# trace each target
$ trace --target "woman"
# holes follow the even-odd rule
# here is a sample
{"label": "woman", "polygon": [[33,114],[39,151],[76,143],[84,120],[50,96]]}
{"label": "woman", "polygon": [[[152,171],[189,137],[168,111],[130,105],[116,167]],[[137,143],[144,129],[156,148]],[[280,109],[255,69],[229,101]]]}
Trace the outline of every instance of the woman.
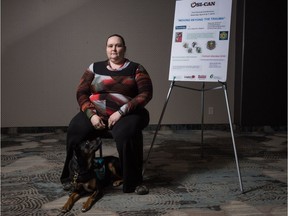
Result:
{"label": "woman", "polygon": [[65,163],[61,177],[62,184],[70,182],[68,165],[73,155],[73,150],[76,153],[80,170],[81,170],[77,181],[84,182],[91,178],[92,173],[84,169],[83,165],[84,161],[81,155],[77,155],[77,145],[84,140],[94,139],[104,133],[105,131],[110,130],[116,144],[120,160],[123,179],[123,192],[128,193],[133,192],[143,181],[142,173],[143,155],[143,141],[142,130],[149,124],[149,113],[144,107],[152,98],[152,83],[148,73],[140,64],[131,61],[125,58],[126,48],[124,38],[119,35],[115,34],[108,37],[106,44],[106,52],[108,59],[104,61],[94,63],[86,70],[81,79],[77,91],[77,100],[81,110],[70,122],[67,133],[67,154]]}

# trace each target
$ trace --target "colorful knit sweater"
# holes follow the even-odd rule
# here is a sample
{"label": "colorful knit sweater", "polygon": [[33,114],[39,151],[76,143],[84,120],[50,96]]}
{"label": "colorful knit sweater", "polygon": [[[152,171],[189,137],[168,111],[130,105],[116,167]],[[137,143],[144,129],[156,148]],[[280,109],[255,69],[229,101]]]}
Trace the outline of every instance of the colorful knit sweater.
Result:
{"label": "colorful knit sweater", "polygon": [[90,118],[95,114],[99,115],[103,120],[107,120],[109,116],[120,109],[124,115],[132,112],[138,108],[143,107],[152,99],[153,90],[152,86],[152,82],[149,75],[143,66],[137,63],[131,62],[127,60],[124,66],[120,70],[114,71],[108,69],[108,61],[103,61],[94,63],[86,70],[81,79],[77,91],[77,100],[82,111],[86,113],[87,117]]}

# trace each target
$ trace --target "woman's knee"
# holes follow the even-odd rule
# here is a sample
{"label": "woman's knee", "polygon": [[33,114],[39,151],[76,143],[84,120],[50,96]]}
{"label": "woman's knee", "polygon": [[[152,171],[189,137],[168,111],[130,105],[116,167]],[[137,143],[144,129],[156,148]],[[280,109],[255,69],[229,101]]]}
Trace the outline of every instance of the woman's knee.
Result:
{"label": "woman's knee", "polygon": [[67,145],[74,146],[78,143],[88,138],[94,131],[94,129],[92,125],[89,120],[83,112],[79,112],[70,122],[67,132]]}

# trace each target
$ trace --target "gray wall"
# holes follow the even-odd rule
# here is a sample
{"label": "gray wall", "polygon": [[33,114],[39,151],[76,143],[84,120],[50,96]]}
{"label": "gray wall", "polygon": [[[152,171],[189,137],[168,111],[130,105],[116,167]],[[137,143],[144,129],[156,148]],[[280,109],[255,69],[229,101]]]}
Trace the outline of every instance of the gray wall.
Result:
{"label": "gray wall", "polygon": [[[81,0],[2,0],[1,5],[2,42],[1,71],[1,107],[2,127],[66,126],[70,120],[79,110],[75,94],[80,77],[89,64],[96,61],[105,59],[105,44],[107,36],[113,33],[119,33],[125,37],[128,49],[127,57],[144,65],[150,74],[154,85],[154,97],[147,107],[151,114],[151,124],[157,124],[169,87],[168,74],[174,12],[175,0]],[[197,124],[201,123],[200,112],[200,93],[178,88],[174,88],[162,122],[164,124]],[[206,93],[205,100],[205,123],[221,124],[228,122],[224,96],[222,91],[211,91]],[[228,70],[228,90],[230,107],[233,115],[234,103],[234,67],[235,45],[235,3],[233,5],[230,54]],[[180,84],[195,88],[200,87],[199,83],[181,82]],[[208,115],[208,107],[214,107],[214,115]]]}

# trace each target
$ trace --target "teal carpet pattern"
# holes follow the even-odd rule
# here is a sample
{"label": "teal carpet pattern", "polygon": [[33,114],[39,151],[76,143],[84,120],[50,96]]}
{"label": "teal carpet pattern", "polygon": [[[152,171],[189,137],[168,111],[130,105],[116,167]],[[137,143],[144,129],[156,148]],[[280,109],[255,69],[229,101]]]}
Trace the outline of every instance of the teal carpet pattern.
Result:
{"label": "teal carpet pattern", "polygon": [[[123,194],[120,188],[107,187],[104,196],[86,213],[81,213],[81,205],[86,198],[81,198],[67,214],[61,214],[60,209],[68,198],[68,193],[62,189],[59,179],[65,157],[65,133],[60,131],[53,133],[18,134],[12,135],[2,134],[1,141],[1,215],[5,216],[28,215],[70,215],[97,215],[101,216],[124,215],[176,216],[197,215],[211,216],[232,215],[267,215],[287,216],[287,132],[273,134],[255,133],[235,134],[235,140],[237,148],[244,193],[240,191],[232,144],[231,133],[224,131],[205,131],[203,147],[200,142],[201,131],[193,130],[181,130],[177,131],[160,131],[157,137],[148,162],[144,178],[146,184],[150,190],[149,195]],[[117,156],[115,145],[112,140],[104,139],[103,154]],[[153,131],[144,131],[144,151],[146,156],[153,137]]]}

